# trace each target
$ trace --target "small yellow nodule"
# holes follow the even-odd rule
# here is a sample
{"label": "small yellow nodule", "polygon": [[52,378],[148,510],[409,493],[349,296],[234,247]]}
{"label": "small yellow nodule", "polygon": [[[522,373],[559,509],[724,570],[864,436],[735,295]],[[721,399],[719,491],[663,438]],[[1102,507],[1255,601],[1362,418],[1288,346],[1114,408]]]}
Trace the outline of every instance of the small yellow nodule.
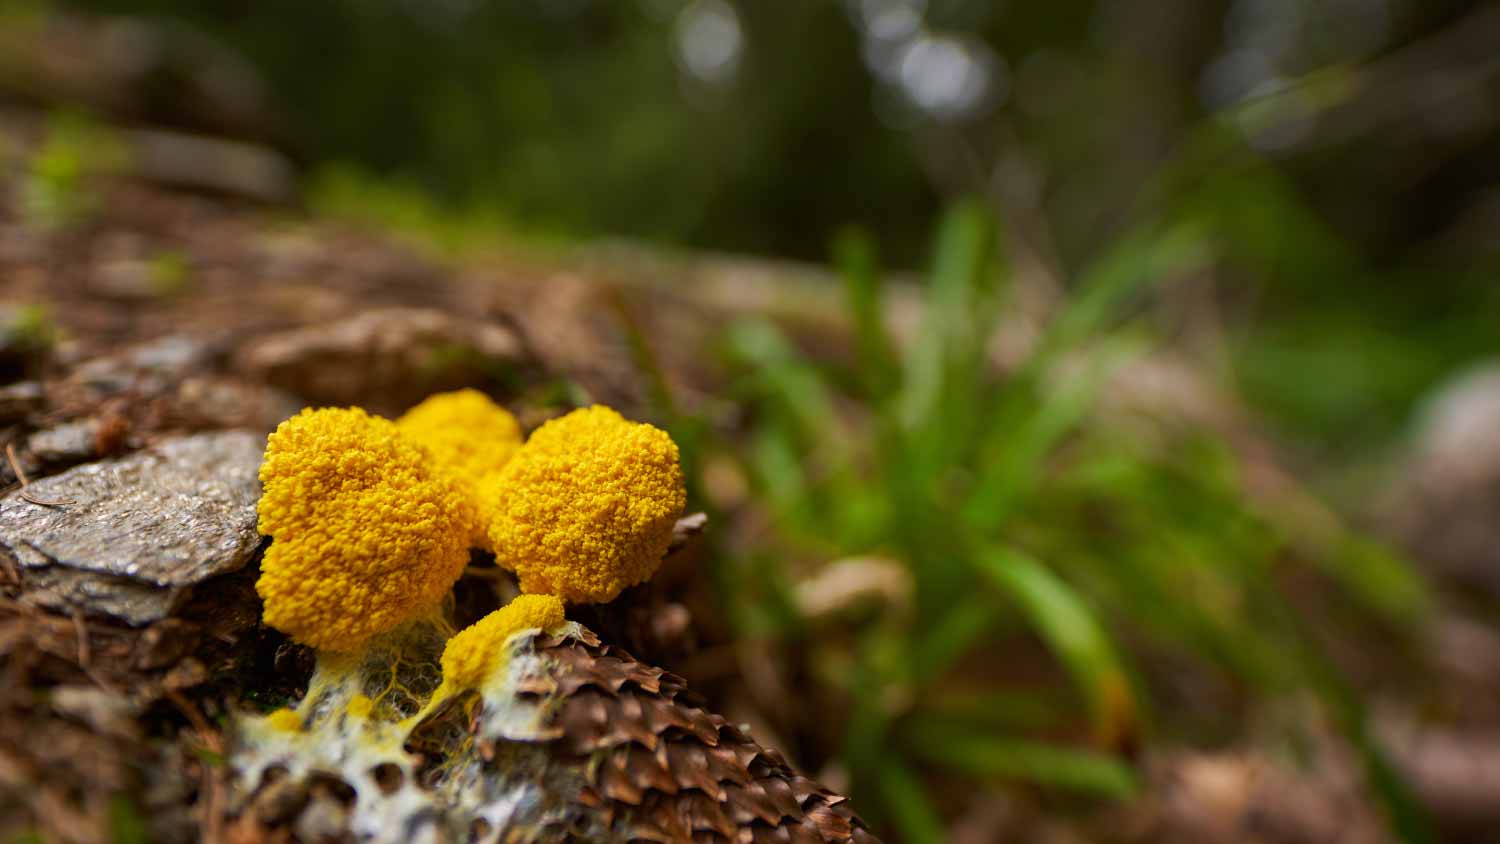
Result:
{"label": "small yellow nodule", "polygon": [[274,711],[265,716],[265,722],[274,729],[290,732],[300,732],[304,726],[301,718],[296,711],[289,708],[282,708]]}
{"label": "small yellow nodule", "polygon": [[575,411],[540,426],[506,464],[487,493],[493,500],[488,533],[499,564],[516,572],[523,592],[553,594],[574,603],[606,602],[654,574],[670,542],[674,524],[683,512],[686,499],[678,449],[667,433],[647,424],[630,422],[608,407],[596,406]]}
{"label": "small yellow nodule", "polygon": [[348,714],[363,718],[369,717],[374,708],[374,701],[369,697],[363,694],[359,694],[350,699],[345,709]]}
{"label": "small yellow nodule", "polygon": [[450,693],[478,687],[504,664],[504,643],[515,632],[532,629],[549,630],[562,624],[565,620],[564,607],[560,599],[551,595],[523,595],[456,634],[448,641],[441,658],[443,675],[442,687]]}

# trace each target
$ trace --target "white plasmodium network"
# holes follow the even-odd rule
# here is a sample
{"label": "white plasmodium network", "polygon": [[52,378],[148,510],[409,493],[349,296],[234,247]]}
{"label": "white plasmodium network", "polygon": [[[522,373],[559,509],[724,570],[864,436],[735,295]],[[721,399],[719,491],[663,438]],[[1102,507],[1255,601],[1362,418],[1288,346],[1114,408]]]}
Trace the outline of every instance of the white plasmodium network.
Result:
{"label": "white plasmodium network", "polygon": [[[548,682],[552,669],[532,646],[540,630],[525,630],[506,637],[498,667],[479,687],[453,697],[437,698],[441,652],[447,630],[433,621],[416,621],[376,638],[360,656],[322,658],[299,707],[241,721],[233,764],[247,790],[272,779],[298,782],[330,776],[353,790],[340,825],[357,841],[430,842],[469,840],[474,829],[513,833],[556,828],[585,832],[590,840],[609,840],[610,832],[561,796],[578,794],[586,784],[577,768],[554,764],[542,742],[554,736],[547,724],[549,701],[528,690]],[[587,635],[575,624],[565,621],[555,632],[564,637]]]}

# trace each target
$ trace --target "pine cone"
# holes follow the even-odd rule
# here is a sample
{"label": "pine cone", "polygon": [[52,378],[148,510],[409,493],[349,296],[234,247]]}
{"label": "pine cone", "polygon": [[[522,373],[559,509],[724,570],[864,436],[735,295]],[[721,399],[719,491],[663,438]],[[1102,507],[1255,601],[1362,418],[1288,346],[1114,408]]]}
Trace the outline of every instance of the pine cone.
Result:
{"label": "pine cone", "polygon": [[539,652],[558,666],[555,674],[524,690],[560,701],[553,724],[559,735],[552,743],[558,760],[585,768],[589,785],[577,801],[602,813],[605,826],[620,833],[620,840],[635,842],[861,842],[877,841],[842,798],[794,771],[777,752],[762,747],[722,716],[707,711],[682,678],[639,662],[590,635],[583,638],[549,637],[536,641]]}
{"label": "pine cone", "polygon": [[[256,788],[230,821],[231,840],[242,842],[378,839],[404,842],[453,840],[466,830],[469,842],[625,842],[731,844],[851,842],[878,844],[844,799],[794,771],[778,753],[760,746],[735,725],[708,710],[680,677],[641,663],[575,624],[566,633],[511,640],[514,681],[500,699],[487,696],[467,721],[439,714],[415,730],[406,745],[414,764],[379,765],[367,783],[362,768],[344,772],[344,789],[314,762],[289,777],[284,770],[247,784]],[[371,818],[386,818],[386,827],[371,830]],[[346,757],[371,761],[360,749]],[[456,699],[447,715],[465,710]],[[449,796],[434,799],[434,786]]]}

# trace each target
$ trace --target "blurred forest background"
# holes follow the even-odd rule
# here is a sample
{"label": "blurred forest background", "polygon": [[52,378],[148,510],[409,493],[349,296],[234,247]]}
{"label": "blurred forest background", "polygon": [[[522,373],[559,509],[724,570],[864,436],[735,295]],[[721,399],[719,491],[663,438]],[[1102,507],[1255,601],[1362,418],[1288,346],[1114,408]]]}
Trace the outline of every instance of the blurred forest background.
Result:
{"label": "blurred forest background", "polygon": [[[48,141],[28,166],[38,215],[62,215],[99,124],[147,125],[250,141],[293,163],[300,202],[314,214],[419,236],[447,261],[503,252],[566,262],[621,241],[664,258],[664,282],[692,295],[672,260],[757,258],[798,285],[788,319],[748,306],[712,332],[719,381],[683,388],[676,338],[637,330],[630,349],[651,386],[643,409],[683,443],[695,505],[711,511],[710,596],[687,598],[704,649],[671,665],[840,788],[894,841],[1078,840],[1050,823],[1148,790],[1155,810],[1085,834],[1128,837],[1161,822],[1192,840],[1357,841],[1485,840],[1500,800],[1500,638],[1494,623],[1500,576],[1500,256],[1500,6],[1457,0],[878,0],[751,2],[747,0],[389,0],[51,3],[0,1],[0,94],[49,110]],[[841,298],[839,340],[806,329],[797,312]],[[1437,729],[1444,751],[1410,738]]]}
{"label": "blurred forest background", "polygon": [[[918,266],[936,213],[953,197],[979,193],[1001,210],[1028,262],[1063,286],[1123,233],[1151,219],[1199,220],[1231,254],[1234,270],[1213,291],[1231,326],[1231,370],[1251,397],[1297,434],[1335,452],[1392,435],[1423,390],[1460,362],[1485,352],[1497,294],[1488,270],[1495,260],[1497,84],[1493,55],[1500,21],[1486,3],[1347,0],[1128,3],[1069,0],[1046,4],[933,0],[747,4],[568,0],[205,4],[98,0],[79,7],[189,25],[235,49],[248,67],[226,58],[198,65],[192,36],[156,46],[160,91],[146,86],[130,105],[141,119],[257,135],[289,151],[313,173],[312,197],[370,207],[358,191],[410,191],[414,201],[543,237],[631,236],[671,244],[821,261],[839,226],[865,225],[894,267]],[[199,91],[226,99],[211,111],[179,96],[172,74],[200,74]],[[102,63],[72,71],[115,78],[133,68]]]}

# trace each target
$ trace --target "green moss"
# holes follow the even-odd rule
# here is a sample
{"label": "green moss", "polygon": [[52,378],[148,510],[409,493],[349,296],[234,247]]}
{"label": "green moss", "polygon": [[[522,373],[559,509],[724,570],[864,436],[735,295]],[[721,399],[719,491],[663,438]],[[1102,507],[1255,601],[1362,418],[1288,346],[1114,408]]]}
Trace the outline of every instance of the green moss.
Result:
{"label": "green moss", "polygon": [[150,261],[148,270],[151,290],[158,296],[165,298],[177,297],[185,293],[191,288],[192,278],[187,259],[179,252],[165,251],[155,255]]}
{"label": "green moss", "polygon": [[100,200],[92,182],[97,176],[122,169],[126,162],[125,150],[112,133],[84,113],[75,111],[59,111],[49,119],[46,139],[28,163],[21,193],[21,212],[28,223],[43,229],[67,228],[84,222],[96,212]]}
{"label": "green moss", "polygon": [[536,258],[554,257],[574,242],[556,230],[521,223],[497,209],[474,205],[458,208],[436,202],[428,192],[398,179],[377,179],[354,167],[343,165],[327,165],[314,174],[305,193],[309,207],[320,215],[390,232],[439,257],[455,258],[497,253]]}

